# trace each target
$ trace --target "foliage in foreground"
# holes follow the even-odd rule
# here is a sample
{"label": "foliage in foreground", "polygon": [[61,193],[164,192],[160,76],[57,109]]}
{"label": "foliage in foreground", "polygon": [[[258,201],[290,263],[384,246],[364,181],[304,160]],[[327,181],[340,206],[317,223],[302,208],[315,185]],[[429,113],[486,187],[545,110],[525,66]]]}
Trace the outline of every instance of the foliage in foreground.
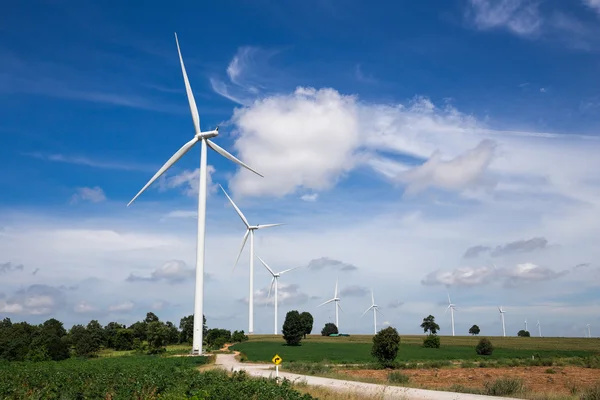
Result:
{"label": "foliage in foreground", "polygon": [[441,345],[439,336],[438,336],[434,334],[431,334],[426,336],[427,337],[423,339],[423,347],[426,348],[440,348]]}
{"label": "foliage in foreground", "polygon": [[491,341],[487,338],[482,338],[477,345],[475,349],[477,354],[480,355],[492,355],[494,348]]}
{"label": "foliage in foreground", "polygon": [[194,368],[198,365],[206,362],[207,358],[193,357],[165,358],[147,356],[143,357],[124,357],[109,359],[88,360],[72,359],[61,362],[42,362],[36,363],[26,362],[0,363],[0,399],[111,399],[115,400],[126,399],[241,399],[274,399],[309,400],[313,398],[309,395],[302,395],[294,390],[289,382],[285,381],[279,386],[274,380],[264,379],[250,379],[243,372],[234,374],[230,378],[225,371],[213,370],[202,373]]}
{"label": "foliage in foreground", "polygon": [[373,338],[373,345],[371,353],[382,365],[386,366],[394,361],[397,355],[401,339],[396,329],[390,326],[379,331]]}

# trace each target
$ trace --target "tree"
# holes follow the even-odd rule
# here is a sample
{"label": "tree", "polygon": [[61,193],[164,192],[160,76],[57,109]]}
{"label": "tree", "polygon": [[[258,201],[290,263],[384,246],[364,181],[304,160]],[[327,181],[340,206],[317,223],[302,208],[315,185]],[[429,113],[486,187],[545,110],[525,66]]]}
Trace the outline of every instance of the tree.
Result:
{"label": "tree", "polygon": [[[190,315],[185,317],[181,318],[179,326],[180,332],[180,337],[179,339],[180,343],[186,343],[191,344],[193,337],[193,324],[194,316]],[[206,337],[206,335],[203,336]]]}
{"label": "tree", "polygon": [[30,352],[32,356],[28,355],[28,359],[36,361],[45,360],[41,355],[46,355],[50,359],[56,361],[60,361],[70,357],[69,344],[66,337],[67,333],[66,329],[63,327],[63,323],[53,318],[45,321],[41,326],[32,342]]}
{"label": "tree", "polygon": [[132,330],[134,337],[135,338],[140,340],[141,341],[145,341],[147,338],[147,323],[139,321],[128,327],[128,329]]}
{"label": "tree", "polygon": [[435,317],[431,315],[427,316],[429,317],[424,318],[422,323],[419,327],[423,328],[425,333],[429,331],[431,335],[435,335],[438,333],[436,332],[440,330],[439,324],[435,323]]}
{"label": "tree", "polygon": [[379,362],[384,366],[390,366],[395,359],[397,355],[401,339],[396,329],[390,326],[379,331],[373,338],[373,345],[371,350],[371,354],[378,359]]}
{"label": "tree", "polygon": [[488,338],[482,338],[477,345],[475,349],[476,349],[476,353],[479,355],[492,355],[494,348],[491,342]]}
{"label": "tree", "polygon": [[339,333],[337,326],[333,323],[326,323],[324,327],[321,332],[322,336],[328,336],[331,334],[335,334]]}
{"label": "tree", "polygon": [[101,324],[97,320],[93,320],[88,323],[86,329],[89,334],[91,339],[95,344],[99,348],[106,345],[107,343],[106,339],[105,332]]}
{"label": "tree", "polygon": [[159,318],[152,312],[148,312],[144,321],[146,324],[150,324],[150,323],[159,321]]}
{"label": "tree", "polygon": [[234,342],[241,342],[246,341],[249,339],[247,335],[246,336],[244,330],[238,331],[237,330],[233,332],[231,339]]}
{"label": "tree", "polygon": [[282,329],[283,337],[288,345],[293,346],[299,345],[306,330],[299,313],[297,310],[292,310],[287,313]]}
{"label": "tree", "polygon": [[115,336],[113,340],[113,348],[118,351],[127,350],[131,350],[134,348],[133,344],[134,340],[134,336],[132,330],[124,328],[117,330]]}
{"label": "tree", "polygon": [[304,327],[304,338],[306,338],[306,335],[310,334],[312,332],[314,320],[313,316],[308,312],[302,312],[300,315],[301,320]]}
{"label": "tree", "polygon": [[169,334],[168,329],[162,322],[157,320],[152,322],[148,323],[147,335],[148,341],[148,354],[159,354],[165,352]]}
{"label": "tree", "polygon": [[530,335],[529,331],[524,330],[520,330],[517,335],[519,336],[517,337],[530,337]]}
{"label": "tree", "polygon": [[120,324],[116,322],[111,322],[105,326],[104,329],[104,336],[106,339],[106,343],[107,347],[111,348],[115,348],[115,343],[117,332],[122,329],[124,329],[127,327],[124,325]]}
{"label": "tree", "polygon": [[167,338],[167,343],[170,344],[177,344],[179,340],[179,331],[175,325],[171,322],[167,321],[165,325],[167,329],[168,333]]}
{"label": "tree", "polygon": [[71,343],[73,343],[75,355],[81,357],[94,357],[100,349],[100,345],[101,343],[97,336],[93,331],[94,326],[92,323],[92,331],[81,325],[76,325],[72,327],[69,333]]}
{"label": "tree", "polygon": [[472,335],[478,335],[480,332],[480,327],[479,329],[478,325],[474,325],[469,329],[468,333]]}

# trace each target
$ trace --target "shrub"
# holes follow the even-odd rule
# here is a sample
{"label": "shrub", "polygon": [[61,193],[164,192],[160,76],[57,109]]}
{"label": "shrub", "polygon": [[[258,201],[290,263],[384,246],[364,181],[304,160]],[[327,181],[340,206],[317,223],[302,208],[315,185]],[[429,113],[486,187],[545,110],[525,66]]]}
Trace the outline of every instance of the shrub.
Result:
{"label": "shrub", "polygon": [[328,336],[331,334],[335,334],[339,333],[338,329],[336,325],[332,323],[326,323],[324,327],[321,332],[322,336]]}
{"label": "shrub", "polygon": [[287,344],[291,346],[295,346],[299,345],[303,337],[305,331],[305,327],[298,311],[295,310],[287,312],[285,320],[282,329],[283,337]]}
{"label": "shrub", "polygon": [[474,325],[469,329],[468,333],[472,335],[478,335],[480,332],[480,327],[479,329],[478,325]]}
{"label": "shrub", "polygon": [[528,331],[524,330],[520,330],[519,332],[518,330],[517,336],[520,337],[530,337],[530,333]]}
{"label": "shrub", "polygon": [[492,344],[490,340],[487,338],[482,338],[477,345],[475,349],[478,355],[492,355],[494,349]]}
{"label": "shrub", "polygon": [[387,365],[395,359],[397,355],[401,339],[396,329],[392,327],[388,327],[381,330],[373,337],[373,344],[371,354],[378,359],[379,362],[383,365]]}
{"label": "shrub", "polygon": [[234,331],[231,337],[231,340],[234,342],[243,342],[248,340],[249,339],[247,335],[246,336],[244,330],[239,331],[235,330],[237,331]]}
{"label": "shrub", "polygon": [[404,384],[408,383],[410,381],[410,377],[407,375],[397,371],[393,371],[388,374],[387,379],[389,383]]}
{"label": "shrub", "polygon": [[431,334],[430,333],[423,341],[423,347],[428,348],[440,348],[440,339],[437,335]]}
{"label": "shrub", "polygon": [[585,390],[580,396],[580,400],[600,400],[600,382],[599,382]]}
{"label": "shrub", "polygon": [[485,390],[487,395],[496,396],[504,396],[513,395],[523,391],[523,382],[519,379],[506,377],[497,379],[492,383],[488,382],[485,383]]}

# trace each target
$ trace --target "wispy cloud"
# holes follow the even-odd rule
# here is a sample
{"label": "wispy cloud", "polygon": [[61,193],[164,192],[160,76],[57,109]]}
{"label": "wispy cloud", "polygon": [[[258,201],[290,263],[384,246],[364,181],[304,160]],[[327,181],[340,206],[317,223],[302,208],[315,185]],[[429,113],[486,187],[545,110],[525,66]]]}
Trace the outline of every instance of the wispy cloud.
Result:
{"label": "wispy cloud", "polygon": [[22,264],[14,264],[10,262],[5,262],[7,263],[0,263],[0,275],[15,271],[23,271],[24,267]]}
{"label": "wispy cloud", "polygon": [[307,268],[312,270],[333,269],[337,269],[341,271],[347,271],[347,272],[356,270],[359,268],[354,265],[337,260],[326,257],[320,257],[322,258],[312,260],[308,263]]}
{"label": "wispy cloud", "polygon": [[543,23],[543,19],[538,8],[540,4],[536,1],[524,0],[469,0],[470,5],[467,9],[466,14],[467,18],[479,29],[483,30],[498,29],[505,29],[518,36],[529,37],[537,35],[541,30]]}
{"label": "wispy cloud", "polygon": [[156,170],[154,166],[131,163],[125,163],[92,159],[84,156],[70,155],[66,155],[55,153],[33,152],[23,153],[23,155],[47,161],[71,164],[80,165],[96,168],[105,169],[136,171],[152,172]]}
{"label": "wispy cloud", "polygon": [[[167,176],[163,175],[158,182],[159,186],[159,190],[164,191],[170,189],[180,188],[184,194],[188,196],[194,196],[198,194],[199,186],[199,168],[192,170],[184,170],[181,172],[171,176]],[[212,176],[216,170],[212,165],[207,165],[207,193],[214,193],[217,189],[217,185],[213,183]]]}
{"label": "wispy cloud", "polygon": [[362,64],[357,64],[355,68],[355,76],[356,80],[363,83],[367,83],[371,84],[373,83],[377,83],[377,80],[370,74],[365,74],[361,65]]}
{"label": "wispy cloud", "polygon": [[75,194],[71,198],[71,203],[73,204],[77,203],[81,201],[88,201],[93,203],[97,203],[102,202],[106,200],[106,196],[102,188],[97,186],[95,187],[86,187],[78,188]]}
{"label": "wispy cloud", "polygon": [[195,269],[187,266],[185,262],[178,260],[171,260],[159,267],[148,276],[142,276],[134,274],[130,274],[126,281],[129,282],[157,282],[162,281],[173,284],[180,283],[187,281],[191,282],[194,278],[195,274]]}
{"label": "wispy cloud", "polygon": [[463,256],[465,258],[476,258],[482,253],[488,252],[493,257],[499,257],[515,253],[526,253],[543,249],[547,246],[548,240],[543,237],[536,237],[526,240],[519,240],[507,243],[503,245],[499,245],[494,248],[483,245],[478,245],[468,248]]}
{"label": "wispy cloud", "polygon": [[600,15],[600,0],[582,0],[583,4],[585,5],[596,12]]}

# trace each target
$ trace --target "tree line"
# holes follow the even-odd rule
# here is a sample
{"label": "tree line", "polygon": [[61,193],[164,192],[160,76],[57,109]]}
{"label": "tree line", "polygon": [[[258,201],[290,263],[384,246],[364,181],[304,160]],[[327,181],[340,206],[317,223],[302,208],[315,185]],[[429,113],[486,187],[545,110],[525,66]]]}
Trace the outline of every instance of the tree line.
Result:
{"label": "tree line", "polygon": [[[0,359],[11,361],[44,361],[53,360],[58,361],[73,357],[94,357],[103,349],[112,349],[117,351],[130,350],[147,354],[158,354],[166,351],[166,346],[176,344],[192,344],[193,335],[194,315],[182,317],[178,327],[169,321],[163,322],[153,312],[148,312],[145,319],[127,326],[114,321],[103,326],[96,320],[92,320],[86,325],[74,325],[68,332],[61,321],[52,318],[39,325],[33,325],[26,322],[13,323],[9,318],[4,318],[0,323]],[[203,315],[203,329],[204,345],[209,348],[219,348],[226,342],[240,342],[248,339],[243,330],[231,332],[220,328],[208,329]]]}

